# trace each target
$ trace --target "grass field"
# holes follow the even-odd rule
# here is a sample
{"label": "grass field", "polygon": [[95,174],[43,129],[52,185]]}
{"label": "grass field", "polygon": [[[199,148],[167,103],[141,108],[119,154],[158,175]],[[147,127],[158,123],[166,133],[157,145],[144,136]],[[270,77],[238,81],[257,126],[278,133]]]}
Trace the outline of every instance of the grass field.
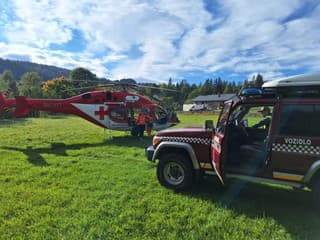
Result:
{"label": "grass field", "polygon": [[[12,121],[0,120],[0,239],[220,239],[320,239],[320,217],[312,209],[310,192],[295,191],[290,188],[255,183],[233,182],[227,189],[221,188],[215,178],[209,178],[189,192],[177,193],[160,186],[155,175],[156,166],[145,159],[144,148],[151,144],[151,139],[137,140],[122,132],[113,132],[114,139],[110,140],[102,129],[75,117],[58,117],[42,119],[23,119]],[[202,125],[205,119],[216,118],[212,116],[200,115],[179,115],[182,122],[179,126]]]}

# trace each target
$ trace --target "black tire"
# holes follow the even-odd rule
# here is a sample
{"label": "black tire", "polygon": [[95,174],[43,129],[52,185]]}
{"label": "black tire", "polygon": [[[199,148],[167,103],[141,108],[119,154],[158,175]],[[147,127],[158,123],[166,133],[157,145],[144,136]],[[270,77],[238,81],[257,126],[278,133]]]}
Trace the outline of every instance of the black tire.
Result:
{"label": "black tire", "polygon": [[161,185],[162,185],[170,189],[177,190],[187,190],[192,186],[193,182],[194,173],[193,168],[188,158],[182,154],[176,153],[168,153],[160,157],[159,163],[157,167],[157,177]]}
{"label": "black tire", "polygon": [[313,202],[316,209],[320,214],[320,178],[318,178],[313,182],[312,187]]}

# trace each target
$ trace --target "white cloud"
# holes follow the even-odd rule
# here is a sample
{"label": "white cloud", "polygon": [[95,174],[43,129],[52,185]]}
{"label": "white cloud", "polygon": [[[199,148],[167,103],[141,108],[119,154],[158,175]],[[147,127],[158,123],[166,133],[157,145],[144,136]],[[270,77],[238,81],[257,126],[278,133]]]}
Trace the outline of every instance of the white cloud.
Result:
{"label": "white cloud", "polygon": [[279,78],[284,77],[284,74],[282,72],[271,71],[267,72],[261,72],[260,75],[261,73],[264,79],[264,81],[274,80],[275,79]]}
{"label": "white cloud", "polygon": [[220,0],[224,7],[225,11],[229,12],[229,21],[233,22],[238,25],[245,25],[269,20],[272,21],[278,21],[284,19],[290,15],[297,9],[302,5],[303,1],[299,0],[280,0],[282,1],[274,0],[248,0],[244,1],[232,0]]}
{"label": "white cloud", "polygon": [[250,82],[252,79],[256,79],[254,78],[259,74],[263,76],[263,81],[267,81],[274,80],[285,76],[283,74],[282,72],[272,71],[266,71],[264,72],[253,72],[248,75],[246,79],[248,79]]}
{"label": "white cloud", "polygon": [[104,60],[95,58],[88,58],[80,54],[67,53],[63,51],[52,51],[44,49],[41,49],[33,47],[29,47],[22,44],[6,44],[0,42],[0,56],[5,57],[12,55],[21,56],[24,58],[29,58],[31,62],[56,66],[71,69],[82,66],[90,70],[100,76],[105,76],[109,74],[109,70],[103,65]]}
{"label": "white cloud", "polygon": [[[86,0],[76,1],[71,0],[39,1],[12,0],[12,13],[7,9],[1,12],[1,20],[10,21],[5,16],[14,15],[11,21],[0,27],[9,44],[5,44],[6,50],[0,49],[0,56],[17,54],[29,56],[33,61],[71,67],[80,65],[88,68],[100,75],[111,78],[126,77],[156,80],[163,80],[172,77],[182,77],[184,71],[216,72],[225,70],[247,76],[251,73],[257,72],[278,76],[286,70],[306,69],[310,71],[318,69],[320,52],[319,48],[320,38],[319,18],[320,6],[314,9],[314,12],[298,19],[286,21],[306,3],[302,0],[250,0],[246,1],[230,0],[218,0],[215,13],[208,13],[202,0],[182,1],[161,0],[157,1],[143,1],[137,0],[115,1]],[[52,44],[63,46],[73,40],[77,40],[73,34],[76,29],[85,40],[83,49],[77,53],[49,50]],[[142,54],[137,57],[129,55],[131,49],[139,47]],[[111,68],[106,67],[111,62],[118,63]]]}

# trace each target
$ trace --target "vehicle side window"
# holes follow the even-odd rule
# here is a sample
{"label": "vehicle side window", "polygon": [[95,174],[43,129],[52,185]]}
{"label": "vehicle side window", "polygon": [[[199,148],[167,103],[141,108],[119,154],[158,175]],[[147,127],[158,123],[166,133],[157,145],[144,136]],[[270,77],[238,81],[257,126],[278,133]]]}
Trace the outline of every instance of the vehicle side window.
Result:
{"label": "vehicle side window", "polygon": [[113,108],[112,110],[111,108],[110,114],[112,118],[115,118],[121,120],[125,120],[127,117],[127,112],[125,108]]}
{"label": "vehicle side window", "polygon": [[271,121],[273,110],[273,106],[271,105],[258,106],[256,105],[238,105],[233,111],[230,115],[229,122],[229,123],[233,123],[237,125],[241,124],[246,127],[255,128],[268,129]]}
{"label": "vehicle side window", "polygon": [[320,136],[319,120],[320,118],[320,106],[313,104],[303,104],[299,105],[289,104],[287,105],[283,105],[280,110],[280,115],[279,132],[278,130],[279,135],[298,136],[306,136],[311,137]]}

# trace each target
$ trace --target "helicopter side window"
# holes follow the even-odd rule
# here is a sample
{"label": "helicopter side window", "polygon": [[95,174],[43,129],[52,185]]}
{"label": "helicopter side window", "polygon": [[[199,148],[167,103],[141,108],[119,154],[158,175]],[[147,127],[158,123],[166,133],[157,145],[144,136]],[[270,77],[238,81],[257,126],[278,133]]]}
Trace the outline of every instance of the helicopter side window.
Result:
{"label": "helicopter side window", "polygon": [[81,98],[86,99],[91,99],[92,97],[93,96],[89,93],[87,93],[81,96],[83,97]]}
{"label": "helicopter side window", "polygon": [[127,110],[124,108],[113,108],[115,109],[111,109],[110,113],[111,117],[119,120],[126,120],[127,116]]}

